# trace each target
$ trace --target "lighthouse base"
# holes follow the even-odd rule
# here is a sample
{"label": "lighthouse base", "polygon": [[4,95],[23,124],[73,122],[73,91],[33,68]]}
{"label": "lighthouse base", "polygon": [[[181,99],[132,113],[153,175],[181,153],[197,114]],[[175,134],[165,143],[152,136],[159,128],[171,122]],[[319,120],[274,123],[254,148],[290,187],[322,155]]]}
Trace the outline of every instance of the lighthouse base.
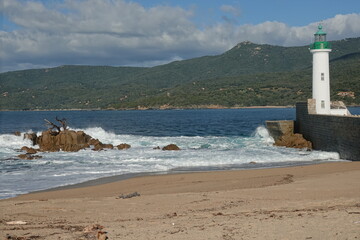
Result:
{"label": "lighthouse base", "polygon": [[[329,112],[324,114],[325,115],[334,115],[347,116],[351,116],[351,114],[348,110],[345,104],[341,101],[333,101],[330,103],[330,107]],[[310,114],[320,114],[316,109],[317,105],[316,104],[316,99],[308,99],[308,109]]]}

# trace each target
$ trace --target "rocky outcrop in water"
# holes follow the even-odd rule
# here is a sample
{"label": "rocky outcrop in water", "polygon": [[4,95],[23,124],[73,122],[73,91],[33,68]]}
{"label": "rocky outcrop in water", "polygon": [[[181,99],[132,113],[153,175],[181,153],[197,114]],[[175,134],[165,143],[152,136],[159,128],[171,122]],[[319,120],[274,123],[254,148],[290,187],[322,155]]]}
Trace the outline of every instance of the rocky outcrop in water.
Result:
{"label": "rocky outcrop in water", "polygon": [[276,140],[274,144],[274,145],[279,146],[283,146],[293,148],[301,148],[312,149],[312,144],[311,142],[304,139],[303,135],[298,133],[288,133],[290,134],[283,135]]}
{"label": "rocky outcrop in water", "polygon": [[[111,144],[104,144],[99,140],[93,138],[82,131],[76,131],[68,129],[67,126],[66,119],[61,119],[56,118],[57,121],[61,123],[61,127],[45,119],[46,122],[50,129],[43,131],[41,135],[37,137],[36,133],[28,133],[24,134],[24,139],[30,139],[34,145],[38,145],[38,149],[30,148],[25,146],[20,150],[26,153],[18,156],[18,158],[25,159],[31,159],[38,158],[38,156],[32,155],[41,152],[55,152],[59,151],[72,152],[76,152],[80,150],[90,148],[94,151],[99,151],[107,149],[114,149],[114,146]],[[181,150],[178,146],[174,144],[170,144],[162,148],[162,150]],[[125,143],[121,143],[115,147],[120,150],[123,150],[131,148],[131,145]]]}
{"label": "rocky outcrop in water", "polygon": [[304,138],[302,134],[296,133],[294,133],[294,121],[284,120],[280,120],[282,121],[266,121],[266,126],[268,130],[270,135],[274,140],[275,141],[274,145],[277,146],[282,146],[292,148],[304,148],[309,150],[312,149],[312,143]]}
{"label": "rocky outcrop in water", "polygon": [[173,144],[170,144],[162,148],[162,150],[175,151],[180,150],[180,149],[177,145]]}
{"label": "rocky outcrop in water", "polygon": [[33,148],[30,148],[25,146],[21,148],[21,151],[24,151],[28,154],[36,154],[37,152],[37,150]]}
{"label": "rocky outcrop in water", "polygon": [[100,142],[101,143],[96,144],[92,150],[96,151],[100,151],[106,149],[112,149],[115,147],[111,144],[104,144]]}
{"label": "rocky outcrop in water", "polygon": [[43,132],[42,131],[42,135],[38,137],[37,142],[41,151],[45,151],[54,152],[62,150],[62,151],[75,152],[80,150],[86,148],[90,147],[89,142],[92,137],[88,135],[81,131],[65,130],[55,134],[52,130],[48,130]]}
{"label": "rocky outcrop in water", "polygon": [[38,159],[42,158],[42,156],[30,154],[26,153],[28,154],[22,154],[18,155],[19,160],[20,159],[27,160],[31,160]]}
{"label": "rocky outcrop in water", "polygon": [[[31,134],[32,138],[35,139],[39,149],[37,149],[26,147],[21,148],[22,151],[26,152],[26,154],[34,154],[38,152],[54,152],[61,151],[72,152],[76,152],[80,150],[92,147],[92,150],[96,151],[100,151],[106,149],[112,149],[115,147],[111,144],[105,144],[98,140],[93,138],[82,131],[67,130],[56,132],[49,130],[45,131],[38,137]],[[127,149],[131,147],[129,144],[124,143],[117,146],[118,149]]]}
{"label": "rocky outcrop in water", "polygon": [[120,150],[125,150],[131,148],[131,145],[124,143],[117,145],[117,148]]}

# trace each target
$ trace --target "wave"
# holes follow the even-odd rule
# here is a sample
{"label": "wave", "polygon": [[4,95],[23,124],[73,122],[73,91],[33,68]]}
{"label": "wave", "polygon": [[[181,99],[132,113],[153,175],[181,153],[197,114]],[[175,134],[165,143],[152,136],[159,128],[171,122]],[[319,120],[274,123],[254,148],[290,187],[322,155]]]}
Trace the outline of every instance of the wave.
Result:
{"label": "wave", "polygon": [[[172,143],[177,145],[184,150],[202,150],[203,155],[208,151],[226,151],[235,150],[247,155],[250,153],[255,155],[250,157],[250,159],[257,158],[255,154],[269,160],[276,157],[288,155],[288,160],[292,159],[294,154],[304,158],[315,155],[321,159],[339,159],[334,153],[314,151],[308,152],[303,150],[278,147],[273,146],[274,140],[270,135],[267,129],[263,126],[258,126],[250,137],[236,136],[171,136],[161,137],[153,136],[131,135],[116,134],[110,131],[107,131],[100,127],[94,127],[82,129],[72,129],[76,131],[83,131],[94,138],[99,139],[101,142],[116,145],[123,143],[130,144],[132,148],[131,152],[142,150],[138,153],[143,155],[145,151],[158,146],[161,147]],[[23,132],[20,137],[12,134],[0,134],[0,144],[2,147],[1,152],[15,152],[23,146],[32,146],[31,140],[24,139],[23,135],[29,132]],[[80,154],[88,154],[92,156],[95,153],[84,150]],[[264,156],[264,152],[272,153],[268,156]],[[49,156],[56,154],[54,153],[48,153]],[[100,153],[96,153],[95,155],[103,155]],[[223,156],[225,159],[227,156]]]}
{"label": "wave", "polygon": [[257,138],[260,138],[264,143],[269,144],[273,144],[275,142],[273,138],[271,137],[269,132],[266,127],[262,126],[258,126],[252,135],[253,136]]}
{"label": "wave", "polygon": [[[236,136],[168,136],[164,137],[116,134],[99,127],[95,127],[75,130],[81,130],[105,143],[117,144],[126,143],[131,145],[131,149],[120,151],[116,149],[97,152],[88,149],[77,152],[71,152],[37,153],[44,158],[35,160],[15,160],[14,157],[18,155],[18,150],[23,146],[31,146],[31,142],[22,137],[8,134],[0,134],[0,144],[3,146],[0,151],[0,180],[2,189],[13,189],[13,195],[21,193],[81,182],[105,176],[133,173],[170,171],[174,169],[209,169],[233,167],[238,168],[248,167],[250,163],[257,163],[257,166],[273,167],[285,164],[339,160],[339,155],[336,153],[316,151],[309,151],[273,146],[273,140],[264,126],[259,126],[250,137]],[[171,143],[178,145],[183,150],[179,151],[164,151],[152,149],[158,146],[162,147]],[[0,198],[9,197],[12,193],[6,192],[0,193]]]}
{"label": "wave", "polygon": [[21,147],[25,146],[30,147],[32,146],[32,144],[31,140],[27,139],[24,139],[23,134],[20,136],[16,136],[13,134],[0,134],[0,147],[1,145],[0,152],[0,159],[2,159],[6,154],[6,156],[10,156],[14,151],[18,151]]}

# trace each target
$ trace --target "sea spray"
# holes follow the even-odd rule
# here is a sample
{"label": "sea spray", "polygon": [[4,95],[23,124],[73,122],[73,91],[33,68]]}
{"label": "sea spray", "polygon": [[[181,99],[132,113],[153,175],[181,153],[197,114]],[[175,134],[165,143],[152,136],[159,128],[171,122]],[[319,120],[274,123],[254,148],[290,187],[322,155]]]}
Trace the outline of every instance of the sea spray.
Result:
{"label": "sea spray", "polygon": [[22,136],[17,136],[13,134],[0,134],[0,143],[1,148],[7,148],[12,149],[17,148],[21,148],[21,146],[31,146],[32,144],[31,140],[27,139],[26,139],[23,137],[24,133],[20,135]]}
{"label": "sea spray", "polygon": [[269,132],[266,127],[262,126],[258,126],[255,131],[252,135],[253,136],[257,138],[259,138],[265,143],[269,144],[273,144],[275,142],[273,138],[271,137]]}

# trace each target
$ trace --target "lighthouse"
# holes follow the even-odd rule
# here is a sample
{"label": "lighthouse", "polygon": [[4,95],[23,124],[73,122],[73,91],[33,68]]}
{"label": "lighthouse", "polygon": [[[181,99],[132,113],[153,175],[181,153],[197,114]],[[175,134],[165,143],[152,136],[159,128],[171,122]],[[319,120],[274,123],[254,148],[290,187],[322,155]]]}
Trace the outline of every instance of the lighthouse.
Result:
{"label": "lighthouse", "polygon": [[330,43],[326,41],[326,32],[323,32],[322,25],[318,25],[318,31],[314,34],[315,38],[314,43],[310,47],[310,51],[313,56],[313,63],[312,86],[312,98],[315,99],[316,111],[317,114],[331,114],[330,105],[330,85],[329,62],[329,54],[331,51],[331,47]]}

